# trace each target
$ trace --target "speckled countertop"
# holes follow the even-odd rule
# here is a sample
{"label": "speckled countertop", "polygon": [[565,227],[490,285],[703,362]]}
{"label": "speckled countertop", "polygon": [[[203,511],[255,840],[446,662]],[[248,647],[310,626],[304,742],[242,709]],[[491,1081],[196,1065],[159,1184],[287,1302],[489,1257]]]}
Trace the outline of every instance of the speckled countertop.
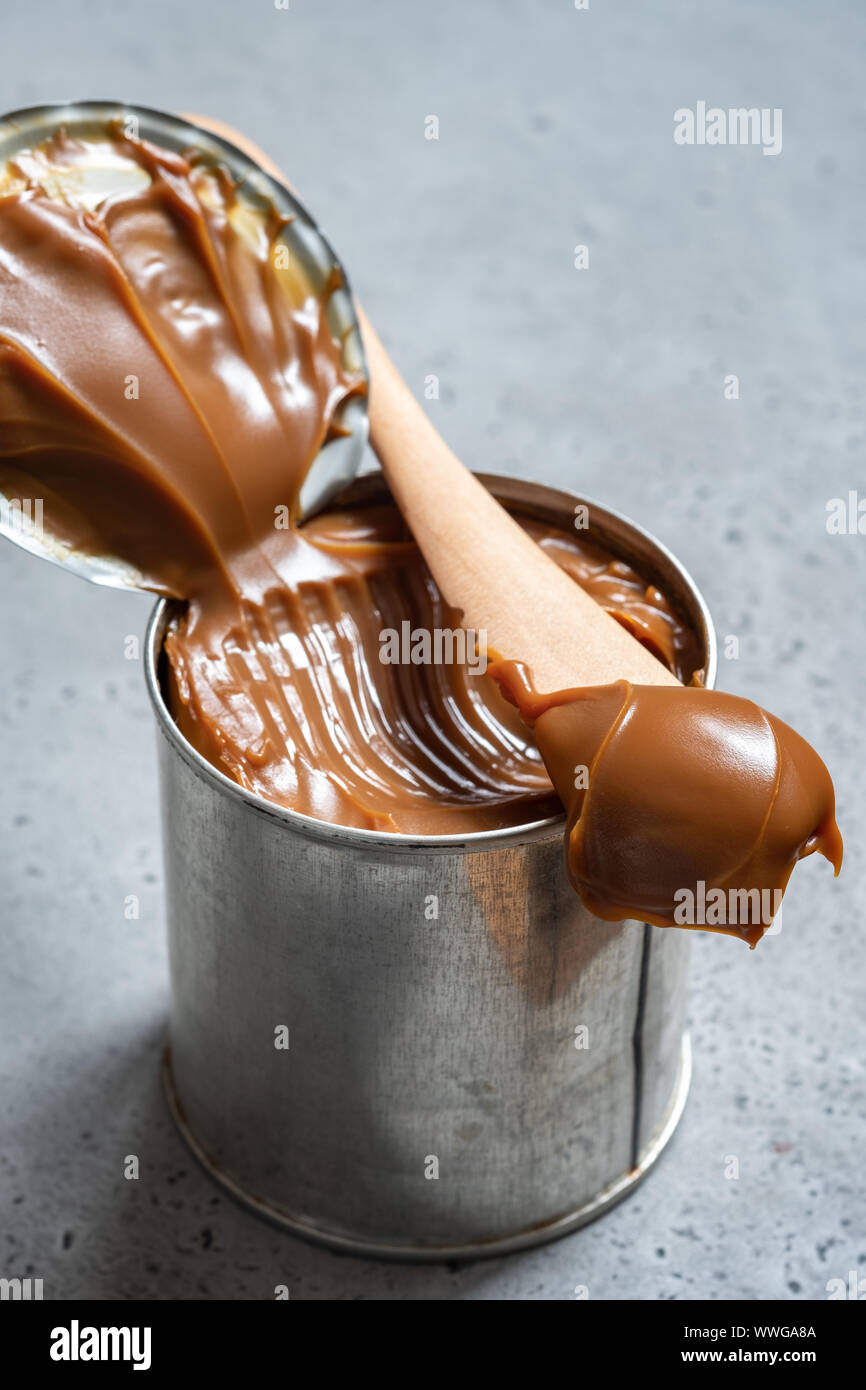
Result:
{"label": "speckled countertop", "polygon": [[[189,1157],[168,1118],[157,1071],[167,1000],[153,727],[138,664],[124,658],[126,636],[143,634],[149,601],[89,587],[0,544],[0,925],[0,1275],[43,1277],[46,1298],[267,1298],[284,1282],[294,1298],[567,1299],[584,1283],[593,1298],[825,1298],[827,1281],[866,1264],[863,1179],[866,937],[862,930],[866,537],[827,534],[826,502],[866,487],[862,83],[866,13],[855,4],[740,0],[712,9],[686,3],[508,3],[360,6],[296,0],[288,11],[231,0],[157,0],[144,8],[75,0],[15,7],[3,16],[5,106],[70,96],[105,96],[218,115],[247,131],[286,167],[346,260],[360,296],[415,390],[436,373],[442,394],[426,407],[466,463],[581,490],[630,514],[675,549],[705,591],[721,635],[738,637],[739,658],[721,661],[720,685],[764,702],[815,742],[835,776],[848,861],[837,885],[823,862],[799,868],[780,932],[751,954],[726,938],[697,936],[691,1002],[695,1065],[692,1095],[677,1137],[644,1187],[598,1224],[539,1251],[457,1268],[392,1266],[333,1256],[271,1230],[221,1196]],[[783,152],[674,145],[672,110],[697,103],[783,108]],[[121,1159],[141,1155],[141,1181],[123,1181]],[[126,895],[139,895],[141,918],[125,920]],[[440,118],[439,141],[423,138],[428,114]],[[589,247],[589,269],[574,269],[575,245]],[[739,400],[724,399],[727,375],[739,377]],[[740,1178],[725,1179],[726,1156],[739,1157]]]}

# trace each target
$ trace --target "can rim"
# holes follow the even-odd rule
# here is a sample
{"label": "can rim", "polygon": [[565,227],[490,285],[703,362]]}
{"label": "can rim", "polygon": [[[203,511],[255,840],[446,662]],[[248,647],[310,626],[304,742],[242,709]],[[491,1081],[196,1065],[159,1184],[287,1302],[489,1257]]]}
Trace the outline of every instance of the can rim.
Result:
{"label": "can rim", "polygon": [[[159,678],[159,663],[165,629],[174,600],[161,598],[152,611],[146,632],[143,657],[146,684],[160,732],[198,778],[266,819],[283,824],[307,838],[353,847],[395,852],[443,853],[507,848],[548,839],[560,837],[565,813],[514,826],[465,834],[425,835],[384,832],[334,824],[279,805],[254,792],[242,787],[208,761],[189,743],[174,721],[163,696]],[[498,499],[526,512],[534,504],[572,516],[575,505],[588,506],[592,530],[604,537],[629,537],[643,556],[644,566],[679,582],[683,593],[671,596],[675,602],[689,601],[689,614],[705,652],[705,685],[711,689],[715,679],[717,654],[715,631],[706,601],[689,573],[661,541],[618,511],[586,498],[532,481],[484,473],[476,475]],[[383,474],[376,472],[359,478],[333,502],[371,501],[387,492]]]}

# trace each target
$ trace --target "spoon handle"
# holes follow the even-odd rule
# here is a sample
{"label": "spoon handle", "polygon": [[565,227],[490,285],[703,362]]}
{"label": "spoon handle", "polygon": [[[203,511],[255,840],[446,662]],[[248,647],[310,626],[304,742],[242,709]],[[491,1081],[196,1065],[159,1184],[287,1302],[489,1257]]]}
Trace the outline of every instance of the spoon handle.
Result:
{"label": "spoon handle", "polygon": [[555,564],[452,452],[400,376],[363,310],[356,304],[369,365],[371,441],[392,492],[447,602],[462,611],[464,626],[487,635],[487,641],[502,657],[522,660],[529,666],[537,689],[544,690],[602,684],[621,678],[644,684],[677,684],[665,667]]}

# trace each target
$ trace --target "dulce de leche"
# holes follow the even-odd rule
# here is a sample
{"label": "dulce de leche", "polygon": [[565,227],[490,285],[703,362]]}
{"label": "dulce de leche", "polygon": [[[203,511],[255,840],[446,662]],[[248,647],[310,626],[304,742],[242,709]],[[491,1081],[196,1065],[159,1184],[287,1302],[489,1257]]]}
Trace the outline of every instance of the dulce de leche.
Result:
{"label": "dulce de leche", "polygon": [[[0,186],[0,489],[10,498],[39,492],[48,528],[63,547],[123,560],[147,587],[186,602],[166,636],[167,698],[182,733],[204,756],[242,786],[286,807],[333,823],[382,831],[438,835],[519,825],[567,808],[567,866],[577,892],[598,917],[727,930],[754,945],[769,924],[796,860],[818,850],[839,870],[842,853],[830,778],[818,755],[792,730],[748,701],[700,688],[696,640],[665,598],[625,563],[583,539],[525,519],[530,535],[685,683],[679,687],[611,686],[540,694],[517,661],[496,659],[486,675],[458,661],[382,662],[382,633],[449,631],[458,626],[393,505],[333,511],[296,526],[298,492],[321,447],[340,430],[340,407],[366,383],[346,369],[328,324],[327,293],[316,292],[296,258],[275,255],[283,225],[277,216],[253,215],[227,173],[111,129],[93,143],[57,134],[9,163]],[[95,156],[123,172],[115,192],[94,201],[68,194]]]}

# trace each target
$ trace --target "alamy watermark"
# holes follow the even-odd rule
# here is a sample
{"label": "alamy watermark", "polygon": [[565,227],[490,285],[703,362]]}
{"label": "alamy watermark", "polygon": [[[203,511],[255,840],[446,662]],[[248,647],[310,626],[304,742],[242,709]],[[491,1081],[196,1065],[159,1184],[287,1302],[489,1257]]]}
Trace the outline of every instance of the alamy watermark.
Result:
{"label": "alamy watermark", "polygon": [[782,152],[782,108],[729,108],[709,107],[705,101],[699,100],[694,108],[679,108],[674,113],[673,139],[678,145],[760,145],[764,156],[776,156]]}
{"label": "alamy watermark", "polygon": [[830,498],[826,504],[826,530],[829,535],[866,535],[866,497],[861,498],[856,490],[849,490],[846,498]]}
{"label": "alamy watermark", "polygon": [[2,1277],[0,1281],[0,1301],[37,1301],[43,1299],[43,1278]]}
{"label": "alamy watermark", "polygon": [[485,674],[487,667],[487,635],[485,630],[463,629],[415,628],[405,619],[398,628],[383,629],[379,635],[380,646],[379,659],[382,664],[393,665],[465,665],[472,675]]}
{"label": "alamy watermark", "polygon": [[151,1365],[151,1352],[152,1332],[150,1327],[132,1326],[82,1326],[76,1318],[68,1326],[60,1325],[52,1329],[49,1356],[54,1361],[118,1361],[131,1362],[133,1371],[148,1370]]}
{"label": "alamy watermark", "polygon": [[40,536],[44,535],[43,510],[43,499],[11,498],[0,496],[0,526],[7,534],[32,535]]}
{"label": "alamy watermark", "polygon": [[825,1286],[827,1296],[829,1301],[840,1300],[862,1301],[866,1300],[866,1277],[861,1278],[857,1270],[849,1270],[847,1280],[837,1277],[829,1279]]}
{"label": "alamy watermark", "polygon": [[673,918],[676,925],[691,926],[770,926],[779,913],[783,896],[782,889],[707,888],[705,881],[699,880],[694,888],[681,888],[674,892],[675,908]]}

